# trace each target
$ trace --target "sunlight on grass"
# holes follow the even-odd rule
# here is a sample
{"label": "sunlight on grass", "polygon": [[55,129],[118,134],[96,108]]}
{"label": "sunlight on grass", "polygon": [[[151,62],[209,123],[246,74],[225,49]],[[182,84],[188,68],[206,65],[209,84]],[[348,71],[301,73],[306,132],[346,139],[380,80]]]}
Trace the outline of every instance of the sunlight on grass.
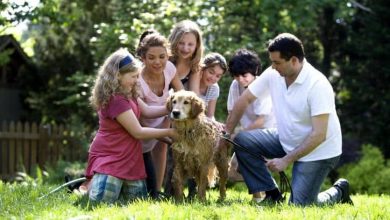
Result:
{"label": "sunlight on grass", "polygon": [[176,203],[170,200],[158,202],[149,200],[139,201],[129,204],[117,204],[113,205],[101,204],[93,206],[88,202],[88,199],[79,197],[74,194],[70,194],[63,190],[53,194],[43,199],[38,198],[52,189],[56,186],[50,185],[35,185],[27,183],[19,184],[12,184],[0,183],[0,219],[20,218],[27,219],[67,219],[71,218],[80,219],[172,219],[389,219],[390,215],[389,211],[390,197],[387,195],[356,195],[352,196],[356,206],[345,205],[341,205],[322,207],[300,207],[288,206],[287,203],[272,207],[262,207],[250,204],[251,197],[247,193],[246,188],[239,184],[229,188],[227,194],[227,199],[222,202],[218,202],[218,190],[209,190],[207,194],[207,203],[201,203],[197,201],[191,202]]}

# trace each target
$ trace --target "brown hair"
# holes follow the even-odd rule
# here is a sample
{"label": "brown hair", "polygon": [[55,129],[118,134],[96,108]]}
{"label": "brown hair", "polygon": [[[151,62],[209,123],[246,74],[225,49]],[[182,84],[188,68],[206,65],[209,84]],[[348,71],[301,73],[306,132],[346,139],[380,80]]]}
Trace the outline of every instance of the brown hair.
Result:
{"label": "brown hair", "polygon": [[226,60],[221,54],[213,52],[215,53],[213,53],[207,54],[204,58],[201,64],[201,69],[204,70],[208,68],[213,67],[217,65],[219,65],[223,71],[223,75],[228,69]]}
{"label": "brown hair", "polygon": [[164,47],[169,55],[170,53],[169,48],[169,44],[166,38],[160,34],[153,32],[155,33],[151,33],[145,36],[139,44],[138,48],[137,49],[137,55],[141,57],[141,58],[145,58],[145,56],[148,50],[152,47]]}

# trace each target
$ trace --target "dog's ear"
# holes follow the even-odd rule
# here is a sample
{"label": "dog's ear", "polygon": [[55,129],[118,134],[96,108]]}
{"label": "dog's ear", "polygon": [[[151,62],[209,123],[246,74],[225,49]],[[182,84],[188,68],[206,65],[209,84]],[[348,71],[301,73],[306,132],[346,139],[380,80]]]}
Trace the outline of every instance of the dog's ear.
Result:
{"label": "dog's ear", "polygon": [[191,97],[191,118],[195,118],[201,113],[205,111],[205,105],[202,99],[201,100],[198,96],[195,96]]}
{"label": "dog's ear", "polygon": [[166,104],[166,108],[167,108],[169,112],[171,112],[173,107],[172,106],[172,102],[174,98],[174,94],[171,94],[167,99]]}

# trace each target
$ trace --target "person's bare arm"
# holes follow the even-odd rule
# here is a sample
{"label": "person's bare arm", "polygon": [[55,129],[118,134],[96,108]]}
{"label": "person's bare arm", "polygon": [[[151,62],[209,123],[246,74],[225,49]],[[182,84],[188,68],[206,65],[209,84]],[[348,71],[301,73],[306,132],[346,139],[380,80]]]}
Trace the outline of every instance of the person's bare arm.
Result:
{"label": "person's bare arm", "polygon": [[229,134],[232,134],[239,121],[244,113],[246,109],[256,98],[248,89],[244,91],[244,92],[238,99],[236,103],[234,104],[233,108],[228,117],[226,121],[225,127],[225,131]]}
{"label": "person's bare arm", "polygon": [[323,142],[326,138],[328,124],[329,114],[324,114],[320,115],[314,116],[311,119],[313,128],[310,134],[307,136],[299,147],[292,151],[282,158],[276,158],[268,161],[267,164],[268,168],[272,171],[278,172],[282,171],[290,164],[296,161],[302,157],[310,153]]}
{"label": "person's bare arm", "polygon": [[120,114],[116,117],[116,120],[134,137],[138,139],[149,139],[156,138],[171,137],[175,139],[177,137],[177,133],[175,129],[170,128],[164,129],[159,129],[146,127],[142,127],[139,122],[137,118],[132,110],[128,110]]}
{"label": "person's bare arm", "polygon": [[200,71],[199,71],[195,73],[193,72],[191,73],[189,77],[189,90],[195,92],[198,96],[200,93],[200,83],[201,75]]}
{"label": "person's bare arm", "polygon": [[208,105],[206,111],[206,116],[210,118],[214,118],[216,106],[217,100],[210,100],[208,103]]}
{"label": "person's bare arm", "polygon": [[168,114],[169,113],[168,110],[165,105],[159,106],[150,106],[145,103],[141,98],[138,98],[137,101],[141,111],[142,116],[146,118],[155,118],[164,116]]}
{"label": "person's bare arm", "polygon": [[183,90],[184,88],[184,87],[182,83],[179,78],[178,74],[176,73],[174,77],[171,82],[171,85],[175,92],[176,91]]}
{"label": "person's bare arm", "polygon": [[265,127],[264,126],[266,115],[259,115],[256,119],[256,120],[251,123],[248,127],[244,128],[244,130],[260,129]]}

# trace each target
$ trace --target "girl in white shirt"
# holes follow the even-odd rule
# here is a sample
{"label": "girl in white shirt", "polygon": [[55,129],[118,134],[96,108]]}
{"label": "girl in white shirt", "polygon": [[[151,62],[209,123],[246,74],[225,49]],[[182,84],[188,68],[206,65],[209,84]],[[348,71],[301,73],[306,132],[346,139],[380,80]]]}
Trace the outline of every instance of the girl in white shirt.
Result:
{"label": "girl in white shirt", "polygon": [[221,54],[217,53],[210,53],[205,56],[201,63],[201,71],[200,69],[201,76],[199,88],[199,96],[204,100],[206,107],[206,115],[210,118],[214,118],[214,115],[216,107],[217,100],[219,96],[220,92],[219,85],[218,87],[218,82],[227,70],[227,64],[225,58]]}

